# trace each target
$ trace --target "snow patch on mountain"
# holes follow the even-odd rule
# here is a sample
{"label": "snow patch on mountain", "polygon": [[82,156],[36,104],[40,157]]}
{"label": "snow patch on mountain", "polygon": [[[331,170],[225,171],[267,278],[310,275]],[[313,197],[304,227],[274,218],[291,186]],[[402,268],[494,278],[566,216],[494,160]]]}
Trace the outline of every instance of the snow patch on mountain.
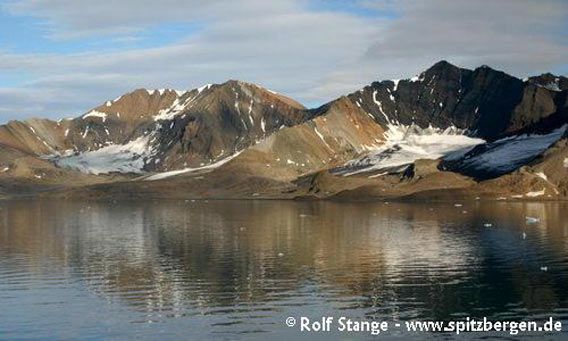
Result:
{"label": "snow patch on mountain", "polygon": [[106,113],[100,112],[96,110],[93,110],[83,116],[83,119],[90,117],[92,117],[101,118],[103,123],[106,121],[107,115]]}
{"label": "snow patch on mountain", "polygon": [[240,151],[228,157],[211,164],[204,166],[193,168],[186,168],[178,170],[171,171],[159,173],[147,177],[143,180],[152,181],[164,179],[182,174],[185,174],[200,171],[212,170],[219,167],[224,164],[228,162],[239,155],[243,151]]}
{"label": "snow patch on mountain", "polygon": [[197,87],[198,94],[199,94],[205,90],[207,90],[211,88],[212,84],[206,84],[202,86],[198,88]]}
{"label": "snow patch on mountain", "polygon": [[[160,96],[164,95],[167,92],[175,92],[178,97],[180,97],[187,92],[184,90],[177,90],[168,88],[166,89],[145,89],[148,94],[152,96],[153,95],[157,92]],[[116,102],[119,98],[115,100]]]}
{"label": "snow patch on mountain", "polygon": [[146,159],[154,155],[155,151],[150,145],[151,140],[151,135],[145,135],[123,145],[109,145],[93,151],[89,151],[70,155],[56,156],[53,160],[57,166],[67,168],[75,169],[85,173],[95,174],[96,175],[114,172],[129,173],[141,173]]}
{"label": "snow patch on mountain", "polygon": [[545,189],[540,190],[542,191],[532,191],[525,194],[526,197],[532,198],[541,196],[545,195]]}
{"label": "snow patch on mountain", "polygon": [[476,146],[485,142],[481,139],[467,136],[465,131],[452,126],[444,130],[436,127],[421,128],[413,124],[408,126],[389,124],[385,135],[386,142],[379,148],[362,158],[351,161],[341,168],[339,173],[347,176],[365,172],[377,171],[393,169],[399,170],[411,164],[418,159],[438,159],[444,157],[450,157],[455,158],[468,152]]}
{"label": "snow patch on mountain", "polygon": [[560,80],[559,78],[555,78],[554,80],[549,82],[545,84],[535,84],[539,87],[541,87],[547,89],[551,91],[558,92],[562,91],[562,89],[560,87]]}

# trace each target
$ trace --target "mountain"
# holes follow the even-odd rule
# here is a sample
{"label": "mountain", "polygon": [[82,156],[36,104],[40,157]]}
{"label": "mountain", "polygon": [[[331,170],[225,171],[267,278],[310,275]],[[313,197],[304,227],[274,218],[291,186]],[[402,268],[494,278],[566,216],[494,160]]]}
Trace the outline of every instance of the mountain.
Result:
{"label": "mountain", "polygon": [[[565,77],[546,74],[522,80],[486,66],[470,70],[442,61],[410,79],[379,81],[314,109],[308,109],[292,99],[254,84],[233,80],[187,91],[139,89],[96,107],[77,118],[55,121],[40,119],[10,122],[0,127],[0,187],[5,196],[21,194],[100,196],[208,198],[330,198],[350,200],[361,199],[439,197],[480,197],[516,199],[559,198],[566,196],[568,104],[568,85]],[[522,193],[509,193],[512,180]]]}

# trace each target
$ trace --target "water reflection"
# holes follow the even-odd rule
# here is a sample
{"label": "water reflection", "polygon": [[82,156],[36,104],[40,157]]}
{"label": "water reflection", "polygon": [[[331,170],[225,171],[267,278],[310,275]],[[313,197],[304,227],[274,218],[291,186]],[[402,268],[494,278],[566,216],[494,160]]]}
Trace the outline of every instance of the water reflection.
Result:
{"label": "water reflection", "polygon": [[[566,319],[568,315],[568,224],[564,217],[568,205],[560,203],[462,203],[397,204],[391,203],[355,204],[320,202],[212,201],[84,202],[62,201],[17,201],[3,203],[0,210],[0,299],[4,308],[0,315],[0,328],[9,336],[19,336],[22,328],[33,326],[30,336],[62,336],[45,332],[54,324],[70,332],[78,327],[49,314],[50,306],[65,309],[79,320],[87,303],[112,321],[103,327],[83,322],[94,336],[130,335],[133,322],[160,322],[168,328],[145,330],[141,335],[180,333],[190,326],[195,333],[273,332],[276,336],[294,333],[282,326],[283,317],[290,315],[341,315],[385,319],[448,319],[463,316],[486,316],[496,318],[554,317]],[[526,225],[525,216],[538,217],[539,223]],[[33,321],[35,314],[46,320]]]}

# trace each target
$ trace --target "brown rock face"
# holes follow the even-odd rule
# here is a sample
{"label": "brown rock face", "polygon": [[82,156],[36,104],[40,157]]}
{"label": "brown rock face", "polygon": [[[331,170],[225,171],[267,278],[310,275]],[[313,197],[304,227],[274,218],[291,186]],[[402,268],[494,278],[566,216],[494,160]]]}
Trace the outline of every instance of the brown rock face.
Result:
{"label": "brown rock face", "polygon": [[279,94],[273,93],[256,85],[238,81],[229,81],[222,84],[209,86],[200,90],[194,90],[181,97],[171,110],[163,112],[162,119],[157,120],[157,133],[156,144],[158,151],[156,157],[160,162],[148,164],[147,170],[168,170],[177,168],[202,166],[230,156],[259,142],[281,128],[295,125],[304,122],[313,115],[298,103]]}

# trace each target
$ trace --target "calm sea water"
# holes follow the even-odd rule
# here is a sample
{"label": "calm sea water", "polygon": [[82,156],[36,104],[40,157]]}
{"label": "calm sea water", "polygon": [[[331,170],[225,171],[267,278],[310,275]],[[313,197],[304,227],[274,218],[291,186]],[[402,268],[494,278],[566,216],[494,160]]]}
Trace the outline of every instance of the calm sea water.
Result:
{"label": "calm sea water", "polygon": [[[392,203],[354,204],[321,202],[239,201],[208,201],[87,202],[65,201],[10,201],[0,203],[0,339],[117,339],[132,338],[161,339],[220,339],[371,338],[369,333],[336,334],[304,334],[284,324],[286,317],[346,316],[359,320],[458,320],[467,317],[487,317],[493,320],[543,320],[549,317],[564,321],[564,330],[568,330],[568,203],[462,203],[396,204]],[[402,339],[440,336],[392,331],[387,336]],[[567,339],[567,332],[546,336]],[[526,216],[540,219],[527,225]],[[489,335],[471,334],[467,337],[485,337]]]}

